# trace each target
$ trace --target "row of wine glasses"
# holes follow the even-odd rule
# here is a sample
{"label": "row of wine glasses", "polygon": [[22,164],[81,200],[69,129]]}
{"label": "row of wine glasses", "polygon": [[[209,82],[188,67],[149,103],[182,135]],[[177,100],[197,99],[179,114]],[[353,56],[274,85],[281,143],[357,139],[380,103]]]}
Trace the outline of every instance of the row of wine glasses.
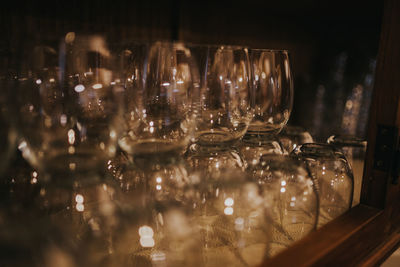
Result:
{"label": "row of wine glasses", "polygon": [[[313,141],[309,133],[285,126],[291,113],[293,98],[293,84],[288,51],[216,45],[201,45],[166,42],[127,42],[111,43],[103,36],[68,33],[62,40],[48,43],[23,43],[11,57],[2,85],[7,94],[3,101],[11,112],[6,115],[19,136],[19,149],[33,168],[28,184],[32,189],[32,200],[28,205],[29,212],[17,202],[12,210],[5,205],[0,209],[11,218],[0,223],[17,231],[28,228],[34,229],[31,233],[13,238],[6,233],[0,233],[17,254],[28,250],[37,266],[51,266],[61,260],[69,266],[256,266],[323,224],[343,213],[350,207],[353,190],[352,177],[345,158],[331,146],[306,144]],[[21,218],[30,222],[26,225]]]}

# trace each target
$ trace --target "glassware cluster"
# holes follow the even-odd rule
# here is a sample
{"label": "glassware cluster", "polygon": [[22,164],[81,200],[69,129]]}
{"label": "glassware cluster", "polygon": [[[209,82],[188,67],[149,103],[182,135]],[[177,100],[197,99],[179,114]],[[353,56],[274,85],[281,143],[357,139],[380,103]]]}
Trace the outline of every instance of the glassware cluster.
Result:
{"label": "glassware cluster", "polygon": [[[282,50],[258,49],[225,45],[202,45],[173,42],[129,42],[111,43],[104,36],[67,34],[61,41],[44,43],[26,42],[1,62],[0,101],[1,142],[12,148],[18,143],[18,148],[30,165],[24,172],[4,172],[0,212],[0,245],[8,248],[7,256],[1,252],[5,262],[15,265],[52,266],[61,262],[66,266],[256,266],[350,208],[353,196],[353,173],[345,157],[335,146],[328,144],[315,144],[307,131],[298,127],[287,126],[293,103],[293,82],[289,52]],[[12,149],[1,150],[0,175],[10,157]],[[328,142],[338,144],[338,138],[330,138]]]}

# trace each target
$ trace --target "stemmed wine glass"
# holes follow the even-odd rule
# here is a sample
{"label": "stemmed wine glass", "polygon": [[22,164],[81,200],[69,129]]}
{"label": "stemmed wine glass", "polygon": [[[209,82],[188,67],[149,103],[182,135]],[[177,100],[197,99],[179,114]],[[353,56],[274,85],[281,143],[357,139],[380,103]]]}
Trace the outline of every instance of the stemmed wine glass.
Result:
{"label": "stemmed wine glass", "polygon": [[251,104],[254,109],[254,115],[240,145],[240,149],[245,156],[245,160],[247,164],[257,164],[261,155],[266,154],[282,154],[284,151],[276,135],[281,131],[288,121],[292,109],[293,99],[293,84],[290,59],[288,51],[284,50],[250,49],[251,78],[253,89],[252,91]]}

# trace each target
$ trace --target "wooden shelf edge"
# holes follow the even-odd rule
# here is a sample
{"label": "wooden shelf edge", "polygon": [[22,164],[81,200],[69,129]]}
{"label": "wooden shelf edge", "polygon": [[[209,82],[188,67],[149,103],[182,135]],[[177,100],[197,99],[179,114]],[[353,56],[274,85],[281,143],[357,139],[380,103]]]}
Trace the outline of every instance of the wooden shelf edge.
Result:
{"label": "wooden shelf edge", "polygon": [[400,233],[393,233],[386,241],[381,244],[369,254],[369,256],[365,258],[365,260],[360,263],[360,265],[365,266],[379,266],[395,251],[400,247]]}
{"label": "wooden shelf edge", "polygon": [[274,257],[265,261],[261,266],[331,266],[342,266],[353,265],[362,261],[366,255],[372,251],[381,244],[384,237],[383,221],[385,220],[383,211],[378,209],[363,205],[358,205],[346,213],[321,228],[295,243],[295,244]]}

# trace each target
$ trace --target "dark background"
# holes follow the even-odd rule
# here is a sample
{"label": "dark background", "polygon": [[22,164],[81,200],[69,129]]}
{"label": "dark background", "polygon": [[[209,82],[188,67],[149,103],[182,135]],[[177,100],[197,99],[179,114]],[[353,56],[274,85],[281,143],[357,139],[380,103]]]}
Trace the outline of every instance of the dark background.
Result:
{"label": "dark background", "polygon": [[[104,0],[92,1],[14,1],[6,3],[0,10],[0,47],[17,47],[18,43],[29,41],[40,41],[63,36],[69,32],[96,32],[107,33],[109,37],[115,41],[131,39],[148,40],[179,40],[198,43],[225,44],[237,44],[260,48],[289,49],[291,56],[294,76],[295,94],[294,108],[289,124],[303,126],[311,132],[317,140],[325,141],[328,136],[334,133],[350,133],[364,137],[367,124],[370,97],[373,84],[375,64],[379,41],[383,7],[383,1],[319,1],[315,0],[295,1],[291,0],[269,1],[252,0],[240,1],[189,1],[177,0],[155,1],[108,1]],[[349,123],[343,123],[344,117]]]}

